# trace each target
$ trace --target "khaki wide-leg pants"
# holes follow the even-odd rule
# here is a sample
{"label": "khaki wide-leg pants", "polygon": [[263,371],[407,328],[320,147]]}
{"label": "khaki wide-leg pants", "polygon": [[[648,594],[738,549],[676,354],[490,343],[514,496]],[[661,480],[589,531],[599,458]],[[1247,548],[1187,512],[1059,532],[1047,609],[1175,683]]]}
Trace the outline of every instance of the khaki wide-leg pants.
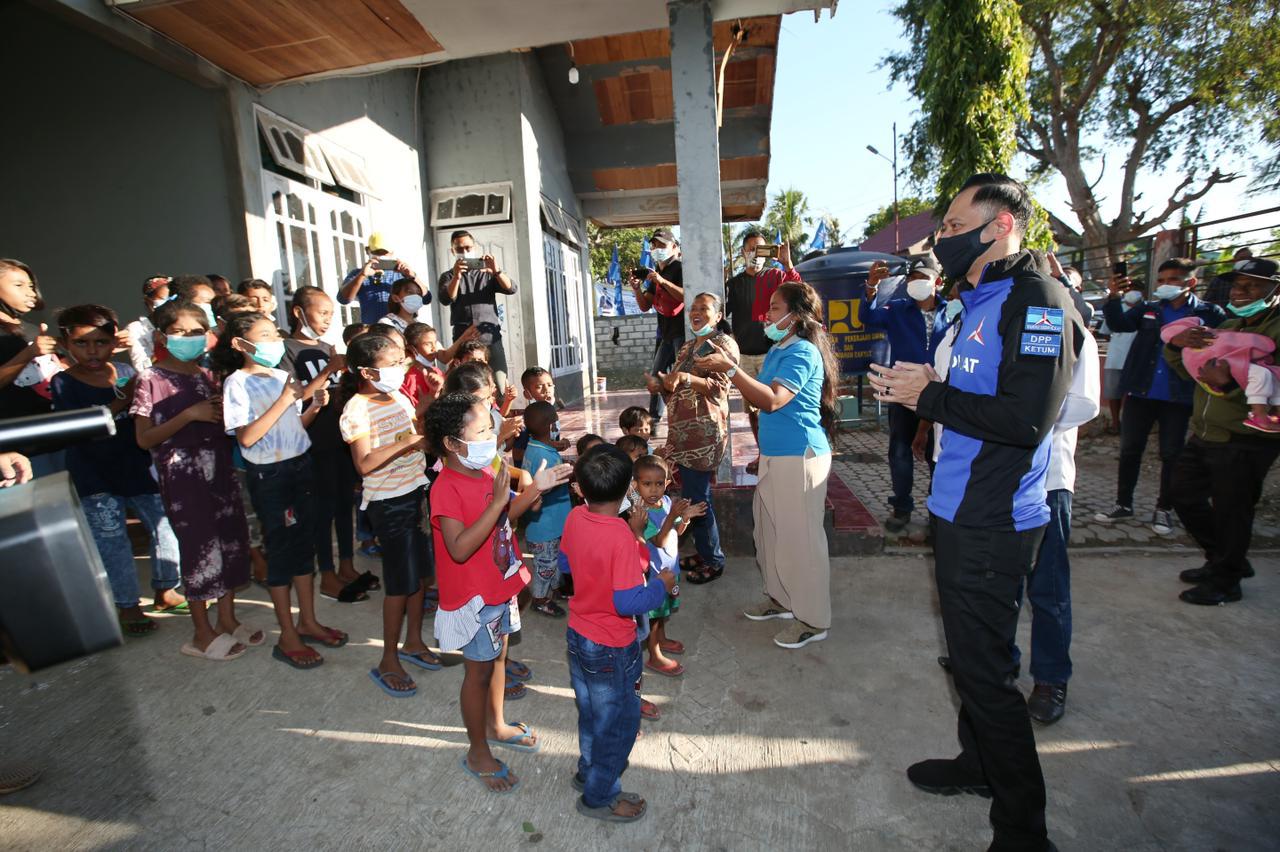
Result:
{"label": "khaki wide-leg pants", "polygon": [[831,623],[830,572],[828,545],[824,523],[826,494],[832,458],[830,454],[816,455],[809,449],[804,456],[761,456],[758,482],[753,500],[754,538],[758,563],[763,577],[765,594],[795,614],[796,618],[815,628],[828,629]]}

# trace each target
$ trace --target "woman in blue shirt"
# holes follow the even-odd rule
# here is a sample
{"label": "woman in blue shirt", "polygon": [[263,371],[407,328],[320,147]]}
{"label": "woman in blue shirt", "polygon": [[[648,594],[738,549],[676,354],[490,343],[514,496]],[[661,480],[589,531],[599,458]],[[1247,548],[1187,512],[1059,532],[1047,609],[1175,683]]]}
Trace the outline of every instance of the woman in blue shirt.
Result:
{"label": "woman in blue shirt", "polygon": [[826,490],[831,464],[830,437],[837,426],[836,382],[838,375],[828,336],[824,328],[821,301],[813,288],[804,282],[786,282],[771,296],[764,333],[774,341],[757,379],[737,370],[729,356],[721,350],[697,361],[699,368],[724,373],[748,402],[759,408],[760,476],[753,502],[754,540],[767,598],[744,613],[751,620],[785,619],[793,622],[773,639],[781,647],[795,649],[826,638],[831,619],[829,556],[824,523]]}

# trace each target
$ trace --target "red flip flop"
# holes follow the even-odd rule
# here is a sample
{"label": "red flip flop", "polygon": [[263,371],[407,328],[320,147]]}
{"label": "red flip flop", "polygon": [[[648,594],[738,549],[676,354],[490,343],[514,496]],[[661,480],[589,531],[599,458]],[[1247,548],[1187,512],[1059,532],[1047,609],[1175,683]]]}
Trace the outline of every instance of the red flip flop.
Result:
{"label": "red flip flop", "polygon": [[663,639],[660,643],[660,648],[663,653],[677,655],[685,653],[685,647],[681,641],[670,639]]}
{"label": "red flip flop", "polygon": [[649,669],[661,675],[668,677],[678,677],[684,674],[685,668],[682,664],[675,662],[670,668],[665,668],[655,665],[650,661],[645,663],[645,668]]}
{"label": "red flip flop", "polygon": [[641,715],[642,719],[653,720],[657,720],[661,718],[661,712],[657,706],[651,702],[641,699]]}

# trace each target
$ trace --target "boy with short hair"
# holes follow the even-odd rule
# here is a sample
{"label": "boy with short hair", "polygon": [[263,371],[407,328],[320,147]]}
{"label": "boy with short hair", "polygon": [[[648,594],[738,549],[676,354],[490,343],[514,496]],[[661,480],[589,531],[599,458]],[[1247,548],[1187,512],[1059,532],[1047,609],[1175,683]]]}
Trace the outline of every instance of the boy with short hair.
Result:
{"label": "boy with short hair", "polygon": [[[568,484],[554,488],[542,495],[540,507],[529,512],[525,538],[534,554],[534,574],[531,585],[532,610],[555,619],[565,617],[565,611],[553,598],[553,593],[560,585],[559,555],[561,538],[571,506]],[[523,417],[529,439],[523,458],[522,468],[534,476],[541,467],[554,468],[563,463],[551,435],[558,434],[558,415],[553,405],[544,401],[535,401],[525,409]]]}
{"label": "boy with short hair", "polygon": [[619,416],[619,426],[624,435],[634,435],[639,437],[647,443],[652,434],[652,428],[653,418],[645,408],[637,406],[631,406],[623,410]]}
{"label": "boy with short hair", "polygon": [[[539,366],[534,366],[525,370],[520,377],[525,400],[529,403],[541,401],[556,406],[554,381],[549,371]],[[516,437],[512,445],[512,460],[518,465],[522,465],[524,454],[530,440],[529,430],[525,427]],[[557,451],[562,453],[571,447],[571,442],[560,438],[558,427],[556,425],[548,443]]]}
{"label": "boy with short hair", "polygon": [[640,725],[640,699],[635,687],[643,671],[635,618],[661,605],[677,581],[671,570],[657,573],[658,582],[647,582],[648,548],[642,537],[649,515],[637,505],[627,521],[617,515],[633,476],[632,463],[618,448],[600,444],[588,451],[578,463],[575,474],[587,504],[570,511],[560,548],[575,577],[576,593],[571,602],[567,635],[570,674],[579,716],[578,725],[580,756],[573,784],[581,793],[575,808],[586,816],[612,822],[633,822],[646,814],[646,802],[635,794],[622,791],[620,781]]}
{"label": "boy with short hair", "polygon": [[649,454],[648,446],[645,440],[637,435],[629,434],[625,434],[617,440],[615,444],[618,448],[628,455],[633,463],[642,456]]}

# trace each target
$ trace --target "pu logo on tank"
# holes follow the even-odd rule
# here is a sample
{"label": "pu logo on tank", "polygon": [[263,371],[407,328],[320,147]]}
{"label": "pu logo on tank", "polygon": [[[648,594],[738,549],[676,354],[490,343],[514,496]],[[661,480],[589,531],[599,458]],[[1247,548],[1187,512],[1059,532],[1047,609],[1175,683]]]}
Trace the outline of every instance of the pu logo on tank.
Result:
{"label": "pu logo on tank", "polygon": [[828,300],[828,310],[829,332],[833,334],[847,334],[862,330],[864,326],[858,319],[858,306],[862,299],[836,300]]}

